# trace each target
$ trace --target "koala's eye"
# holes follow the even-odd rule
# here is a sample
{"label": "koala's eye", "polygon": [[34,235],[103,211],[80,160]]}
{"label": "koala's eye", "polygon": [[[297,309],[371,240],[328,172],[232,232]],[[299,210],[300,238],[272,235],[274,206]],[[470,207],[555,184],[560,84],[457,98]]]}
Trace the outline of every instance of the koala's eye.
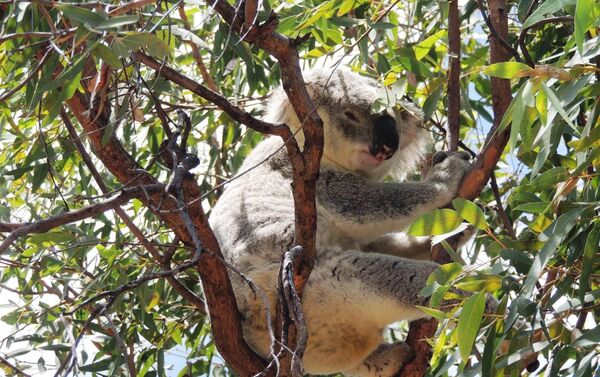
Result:
{"label": "koala's eye", "polygon": [[358,122],[358,118],[351,112],[348,111],[344,112],[344,116],[349,120],[354,122]]}

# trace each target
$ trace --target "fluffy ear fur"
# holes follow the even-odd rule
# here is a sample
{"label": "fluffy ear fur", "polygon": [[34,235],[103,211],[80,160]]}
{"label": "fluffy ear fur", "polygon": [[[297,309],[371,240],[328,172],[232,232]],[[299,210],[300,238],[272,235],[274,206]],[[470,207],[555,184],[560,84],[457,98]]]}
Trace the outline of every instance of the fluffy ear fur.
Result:
{"label": "fluffy ear fur", "polygon": [[399,151],[391,158],[395,160],[389,174],[396,180],[401,180],[405,178],[407,174],[414,171],[424,159],[432,142],[430,134],[423,124],[423,111],[411,102],[401,101],[401,105],[402,109],[395,111],[395,115],[396,121],[399,126],[401,136]]}
{"label": "fluffy ear fur", "polygon": [[[400,148],[390,161],[388,173],[395,179],[402,180],[422,162],[431,143],[431,138],[429,132],[423,125],[423,112],[411,102],[401,101],[400,105],[401,109],[395,109],[391,111],[397,123],[400,135]],[[304,76],[308,92],[315,104],[319,109],[319,104],[341,93],[358,101],[361,106],[370,108],[379,97],[378,90],[380,86],[376,80],[362,76],[345,68],[338,68],[333,72],[329,69],[321,68],[309,71]],[[293,131],[297,131],[296,138],[302,147],[304,140],[304,136],[301,130],[301,125],[283,89],[280,87],[273,92],[266,108],[266,120],[273,123],[286,123]]]}

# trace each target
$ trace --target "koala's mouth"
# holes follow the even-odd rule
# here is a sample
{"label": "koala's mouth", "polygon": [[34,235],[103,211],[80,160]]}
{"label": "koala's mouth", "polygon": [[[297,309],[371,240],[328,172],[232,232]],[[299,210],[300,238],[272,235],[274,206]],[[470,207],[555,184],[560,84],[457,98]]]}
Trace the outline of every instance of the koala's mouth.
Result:
{"label": "koala's mouth", "polygon": [[386,151],[382,150],[377,152],[374,155],[370,150],[366,149],[361,151],[359,157],[359,161],[361,165],[373,168],[377,168],[386,160],[390,159],[394,155],[395,150]]}

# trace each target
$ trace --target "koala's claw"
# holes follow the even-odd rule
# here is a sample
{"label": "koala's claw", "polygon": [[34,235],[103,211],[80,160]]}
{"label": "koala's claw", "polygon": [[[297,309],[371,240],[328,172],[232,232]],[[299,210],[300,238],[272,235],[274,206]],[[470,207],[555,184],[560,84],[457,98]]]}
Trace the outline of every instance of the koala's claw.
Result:
{"label": "koala's claw", "polygon": [[450,155],[466,161],[470,161],[471,160],[471,156],[468,152],[464,151],[455,151],[457,152],[452,152]]}
{"label": "koala's claw", "polygon": [[432,158],[432,165],[434,165],[438,164],[442,162],[448,157],[448,153],[443,151],[439,151],[435,153]]}
{"label": "koala's claw", "polygon": [[449,157],[451,157],[467,161],[470,161],[471,157],[471,156],[468,152],[464,151],[449,152],[443,151],[438,151],[433,155],[432,160],[432,165],[436,165],[444,161]]}

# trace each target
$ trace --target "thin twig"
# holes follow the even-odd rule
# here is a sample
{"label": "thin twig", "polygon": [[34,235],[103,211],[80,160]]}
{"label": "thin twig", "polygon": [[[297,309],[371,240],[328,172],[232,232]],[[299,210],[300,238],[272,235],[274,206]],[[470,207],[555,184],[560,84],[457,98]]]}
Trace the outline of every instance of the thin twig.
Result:
{"label": "thin twig", "polygon": [[36,67],[32,70],[28,76],[20,82],[13,88],[9,90],[0,96],[0,103],[6,100],[9,98],[24,86],[37,75],[37,74],[45,64],[51,55],[49,48],[42,58],[38,63]]}
{"label": "thin twig", "polygon": [[25,373],[21,370],[2,357],[0,357],[0,364],[2,364],[4,365],[13,371],[15,374],[16,375],[23,377],[29,377],[31,376]]}
{"label": "thin twig", "polygon": [[[42,220],[31,223],[24,223],[19,227],[8,234],[6,238],[0,245],[0,255],[4,252],[19,238],[32,233],[43,233],[57,227],[98,215],[103,212],[113,209],[127,202],[138,195],[142,192],[142,187],[133,187],[122,190],[120,194],[103,202],[92,205],[76,210],[59,214]],[[165,187],[161,184],[156,184],[143,187],[144,190],[151,192],[157,192]],[[15,223],[10,223],[13,228]]]}
{"label": "thin twig", "polygon": [[513,240],[517,238],[511,222],[504,209],[503,206],[496,178],[495,172],[492,172],[490,179],[490,185],[492,189],[496,202],[496,207],[504,226],[504,228],[508,234]]}
{"label": "thin twig", "polygon": [[529,52],[525,43],[525,39],[529,30],[542,26],[549,23],[571,22],[575,21],[573,16],[560,16],[556,17],[546,18],[541,20],[526,28],[522,29],[519,35],[518,40],[518,44],[528,65],[529,65],[533,68],[536,64]]}
{"label": "thin twig", "polygon": [[490,20],[487,14],[484,6],[482,0],[477,0],[476,2],[479,9],[484,20],[489,29],[491,34],[492,34],[497,38],[499,43],[503,46],[506,51],[513,55],[517,62],[523,62],[517,50],[506,41],[497,31],[493,24]]}

